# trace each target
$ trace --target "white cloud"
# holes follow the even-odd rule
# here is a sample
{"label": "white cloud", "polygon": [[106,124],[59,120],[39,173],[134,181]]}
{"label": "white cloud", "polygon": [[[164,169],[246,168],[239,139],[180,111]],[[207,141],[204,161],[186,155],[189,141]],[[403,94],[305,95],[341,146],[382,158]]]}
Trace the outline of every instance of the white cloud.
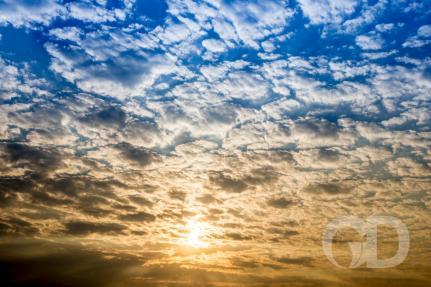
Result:
{"label": "white cloud", "polygon": [[396,54],[398,52],[395,50],[390,50],[392,51],[382,52],[367,52],[361,53],[361,56],[364,58],[372,60],[387,58],[388,57]]}
{"label": "white cloud", "polygon": [[403,47],[408,48],[418,48],[431,44],[431,39],[419,39],[415,37],[413,37],[407,40],[407,41],[403,43]]}
{"label": "white cloud", "polygon": [[427,38],[431,37],[431,25],[424,25],[420,27],[417,32],[417,36],[420,37]]}
{"label": "white cloud", "polygon": [[28,70],[26,66],[22,67],[19,67],[7,62],[0,58],[0,99],[9,99],[25,94],[46,95],[50,95],[43,88],[46,84],[45,80],[35,78]]}
{"label": "white cloud", "polygon": [[227,48],[225,44],[221,41],[214,39],[207,39],[203,41],[202,40],[202,45],[209,51],[215,53],[220,53],[226,51]]}
{"label": "white cloud", "polygon": [[52,44],[46,44],[47,50],[53,58],[51,65],[51,69],[62,76],[67,80],[74,83],[82,90],[95,93],[106,96],[116,97],[122,99],[133,96],[139,96],[144,94],[146,88],[150,87],[159,75],[165,74],[173,71],[174,66],[172,61],[164,55],[137,55],[128,57],[116,58],[110,61],[96,61],[88,66],[83,63],[95,60],[83,51],[76,50],[76,48],[68,49]]}
{"label": "white cloud", "polygon": [[233,72],[219,82],[214,87],[226,97],[229,98],[244,100],[257,101],[263,100],[269,96],[269,92],[270,86],[268,82],[261,75],[257,73],[252,73],[240,71],[236,72]]}
{"label": "white cloud", "polygon": [[[220,9],[221,17],[214,21],[229,21],[233,26],[237,36],[243,43],[252,47],[258,49],[257,41],[272,34],[280,34],[294,13],[287,7],[286,1],[236,1],[229,4],[221,4]],[[216,32],[221,33],[220,29],[215,28]],[[229,38],[226,40],[235,40],[236,36],[233,39]]]}
{"label": "white cloud", "polygon": [[110,22],[120,20],[124,20],[126,16],[126,12],[119,9],[116,9],[111,11],[104,8],[100,6],[92,5],[87,2],[73,2],[66,5],[68,12],[68,17],[77,19],[83,21],[98,23],[99,22]]}
{"label": "white cloud", "polygon": [[366,25],[374,22],[376,18],[384,12],[388,3],[388,0],[379,0],[372,6],[367,5],[369,4],[364,3],[364,7],[362,9],[361,13],[355,18],[346,20],[338,29],[340,32],[353,33],[357,31],[362,27]]}
{"label": "white cloud", "polygon": [[80,40],[81,34],[81,30],[75,27],[67,27],[63,28],[59,28],[53,29],[49,31],[49,34],[56,37],[57,39],[66,40],[77,42],[81,41]]}
{"label": "white cloud", "polygon": [[259,41],[268,36],[280,34],[282,32],[293,15],[293,11],[288,7],[288,1],[275,1],[271,0],[265,1],[246,1],[242,0],[236,1],[207,0],[202,3],[195,3],[198,1],[177,1],[171,0],[169,11],[177,17],[187,13],[193,13],[198,20],[200,26],[207,30],[212,28],[229,47],[246,45],[255,49],[259,49]]}
{"label": "white cloud", "polygon": [[356,37],[356,44],[364,50],[377,50],[381,49],[384,43],[384,41],[380,36],[376,35],[370,36],[364,35],[360,35]]}
{"label": "white cloud", "polygon": [[298,1],[305,16],[309,18],[312,24],[318,24],[341,23],[345,17],[350,15],[354,12],[357,5],[358,5],[358,1],[354,0],[298,0]]}
{"label": "white cloud", "polygon": [[390,31],[395,28],[395,24],[393,23],[389,23],[383,24],[383,23],[381,24],[377,24],[376,27],[376,31],[381,32],[386,32]]}
{"label": "white cloud", "polygon": [[406,42],[403,43],[403,47],[408,48],[419,48],[429,44],[431,44],[431,25],[424,25],[419,28],[416,35],[408,38]]}
{"label": "white cloud", "polygon": [[192,35],[192,31],[190,31],[186,25],[182,24],[171,24],[173,25],[168,25],[164,30],[164,31],[158,34],[157,33],[157,37],[161,39],[165,45],[171,45],[185,40]]}
{"label": "white cloud", "polygon": [[25,26],[31,28],[31,23],[40,23],[44,25],[48,25],[52,19],[65,13],[65,8],[57,3],[55,0],[41,0],[37,1],[19,0],[5,0],[0,2],[0,23],[6,24],[10,24],[17,27],[21,26]]}

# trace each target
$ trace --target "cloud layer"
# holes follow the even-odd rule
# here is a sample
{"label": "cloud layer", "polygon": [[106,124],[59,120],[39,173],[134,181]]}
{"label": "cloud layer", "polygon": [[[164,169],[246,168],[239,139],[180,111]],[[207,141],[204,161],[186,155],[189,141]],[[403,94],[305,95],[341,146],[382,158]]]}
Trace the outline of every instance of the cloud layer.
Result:
{"label": "cloud layer", "polygon": [[[197,286],[201,282],[217,286],[281,285],[304,286],[356,286],[358,279],[371,286],[406,284],[424,286],[429,282],[430,230],[426,223],[430,217],[431,151],[431,60],[428,53],[431,43],[428,1],[340,1],[336,0],[256,1],[189,0],[145,1],[135,0],[113,1],[0,1],[0,247],[7,255],[0,261],[6,284],[21,286],[58,286],[63,278],[70,278],[72,286],[123,286]],[[366,216],[385,213],[402,219],[411,231],[412,248],[407,261],[392,272],[340,271],[332,269],[321,249],[321,235],[328,221],[340,215]],[[346,242],[354,235],[345,233],[337,246],[340,261],[350,262]],[[384,231],[385,254],[390,254],[394,233]],[[17,244],[35,256],[30,259],[17,251]],[[49,274],[39,268],[39,260],[49,265]],[[64,271],[82,261],[83,269]],[[96,274],[92,279],[82,273]]]}

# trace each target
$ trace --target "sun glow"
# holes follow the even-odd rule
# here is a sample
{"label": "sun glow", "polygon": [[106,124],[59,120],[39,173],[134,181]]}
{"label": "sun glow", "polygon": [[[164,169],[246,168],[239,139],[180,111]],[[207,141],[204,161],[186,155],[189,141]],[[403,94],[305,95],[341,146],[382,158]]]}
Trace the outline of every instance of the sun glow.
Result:
{"label": "sun glow", "polygon": [[207,228],[208,228],[207,224],[201,222],[193,221],[189,221],[186,227],[188,231],[187,237],[185,239],[185,244],[191,247],[198,248],[204,248],[208,247],[208,243],[203,241],[202,238],[205,236]]}

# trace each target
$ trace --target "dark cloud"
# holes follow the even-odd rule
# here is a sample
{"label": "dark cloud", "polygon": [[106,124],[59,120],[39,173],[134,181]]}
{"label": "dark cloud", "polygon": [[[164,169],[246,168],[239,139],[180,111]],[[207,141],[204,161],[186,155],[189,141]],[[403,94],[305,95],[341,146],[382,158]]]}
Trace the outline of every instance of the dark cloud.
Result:
{"label": "dark cloud", "polygon": [[310,119],[305,120],[301,120],[296,123],[295,129],[300,132],[311,135],[317,138],[323,138],[338,139],[338,128],[336,124],[324,120]]}
{"label": "dark cloud", "polygon": [[25,235],[27,236],[31,235],[35,235],[39,232],[38,228],[35,227],[30,223],[21,219],[13,217],[10,217],[6,218],[0,219],[0,235],[3,236],[21,236]]}
{"label": "dark cloud", "polygon": [[138,204],[142,206],[152,207],[153,206],[153,202],[141,196],[137,195],[133,195],[129,196],[130,201],[132,201],[134,203]]}
{"label": "dark cloud", "polygon": [[180,190],[174,189],[169,192],[169,196],[172,200],[173,199],[181,201],[185,201],[187,194]]}
{"label": "dark cloud", "polygon": [[224,215],[224,210],[219,209],[215,208],[211,208],[207,210],[207,214],[206,219],[209,221],[215,221],[219,220],[220,217],[223,213]]}
{"label": "dark cloud", "polygon": [[250,173],[238,178],[230,175],[231,171],[215,172],[211,172],[209,176],[210,182],[215,185],[219,187],[225,191],[235,193],[240,193],[244,191],[248,188],[252,188],[257,186],[274,183],[279,177],[279,175],[273,167],[269,166],[264,166],[266,167],[257,168],[250,171]]}
{"label": "dark cloud", "polygon": [[45,173],[57,167],[61,164],[62,157],[59,152],[53,149],[44,149],[37,147],[33,147],[25,144],[19,143],[6,143],[8,144],[3,144],[3,148],[6,155],[7,161],[11,162],[17,167],[28,168],[40,173]]}
{"label": "dark cloud", "polygon": [[88,124],[94,126],[103,126],[109,128],[113,128],[115,129],[123,127],[126,125],[127,115],[120,107],[112,106],[89,114],[80,120],[85,124]]}
{"label": "dark cloud", "polygon": [[18,198],[18,193],[27,193],[32,191],[37,186],[31,179],[22,177],[0,177],[0,207],[4,207],[12,205]]}
{"label": "dark cloud", "polygon": [[321,148],[320,150],[319,148],[318,159],[323,161],[330,162],[337,161],[339,158],[340,152],[334,149],[325,148]]}
{"label": "dark cloud", "polygon": [[[16,201],[18,192],[28,194],[31,198],[31,203],[52,206],[56,206],[67,205],[76,207],[78,209],[87,211],[92,214],[91,210],[97,209],[99,205],[111,205],[109,200],[120,200],[115,193],[114,189],[119,186],[126,187],[116,180],[101,180],[90,177],[74,176],[70,176],[62,175],[57,177],[49,178],[44,175],[31,173],[21,177],[0,177],[0,197],[4,198],[3,205],[11,205]],[[97,213],[101,212],[100,208]]]}
{"label": "dark cloud", "polygon": [[128,143],[122,143],[115,146],[117,149],[121,151],[121,155],[126,159],[139,165],[144,166],[151,164],[151,163],[156,156],[149,150],[144,148],[136,147]]}
{"label": "dark cloud", "polygon": [[97,179],[90,176],[73,176],[63,175],[56,178],[46,179],[41,182],[45,184],[44,190],[53,194],[61,194],[71,198],[80,198],[81,202],[86,202],[92,204],[108,204],[110,199],[119,199],[115,192],[115,188],[126,188],[128,186],[117,180],[108,178],[109,179]]}
{"label": "dark cloud", "polygon": [[127,221],[144,222],[152,222],[156,220],[156,217],[153,215],[149,213],[143,212],[140,212],[136,213],[132,213],[124,215],[120,215],[118,218],[123,221]]}
{"label": "dark cloud", "polygon": [[272,207],[282,209],[292,206],[295,204],[292,200],[287,199],[283,197],[278,197],[280,198],[274,198],[267,201],[267,204]]}
{"label": "dark cloud", "polygon": [[233,123],[238,115],[238,114],[232,107],[226,106],[213,106],[208,108],[207,108],[203,111],[205,115],[208,122],[211,123],[215,123],[213,122],[227,124]]}
{"label": "dark cloud", "polygon": [[235,266],[242,268],[257,268],[261,267],[261,264],[258,262],[257,262],[250,260],[246,260],[239,258],[233,258],[235,259],[231,259],[232,264]]}
{"label": "dark cloud", "polygon": [[2,286],[27,287],[79,287],[125,286],[128,279],[126,272],[130,268],[138,265],[139,261],[132,256],[126,255],[119,256],[117,255],[110,259],[106,259],[105,254],[94,251],[86,250],[77,246],[66,245],[33,240],[20,240],[18,239],[13,242],[2,242],[0,245],[0,283]]}
{"label": "dark cloud", "polygon": [[235,178],[222,172],[215,172],[211,174],[210,173],[209,178],[211,183],[219,187],[225,191],[230,192],[236,193],[240,193],[246,190],[247,189],[247,185],[243,180]]}
{"label": "dark cloud", "polygon": [[83,181],[78,178],[70,177],[66,177],[64,178],[56,178],[51,180],[47,182],[46,186],[46,190],[57,193],[57,192],[62,193],[70,197],[75,197],[81,192],[86,191],[89,186]]}
{"label": "dark cloud", "polygon": [[86,235],[94,233],[105,234],[110,234],[117,235],[122,233],[128,228],[125,226],[120,224],[114,223],[98,223],[79,221],[73,221],[65,224],[66,232],[72,235]]}
{"label": "dark cloud", "polygon": [[88,204],[85,204],[79,207],[79,208],[82,213],[93,216],[93,217],[97,217],[99,218],[107,216],[113,213],[114,211],[110,209],[106,208],[99,207],[95,206],[92,206]]}
{"label": "dark cloud", "polygon": [[114,208],[118,210],[129,211],[133,211],[137,210],[137,207],[132,205],[119,203],[115,203],[111,206]]}
{"label": "dark cloud", "polygon": [[[206,270],[194,267],[185,268],[177,264],[173,264],[142,266],[145,261],[154,258],[164,258],[165,254],[150,252],[143,253],[141,258],[126,254],[100,252],[84,248],[77,245],[69,245],[36,240],[22,240],[18,239],[13,242],[0,242],[0,282],[2,286],[27,287],[100,287],[104,286],[119,287],[134,286],[138,287],[181,286],[217,286],[221,284],[259,285],[268,286],[287,283],[291,286],[326,286],[326,284],[309,281],[304,278],[292,276],[284,278],[280,277],[271,278],[266,276],[233,274],[229,272]],[[232,263],[239,268],[255,268],[260,266],[259,262],[241,258],[233,258]]]}
{"label": "dark cloud", "polygon": [[300,234],[298,231],[284,228],[282,228],[273,227],[265,230],[271,234],[273,234],[278,235],[276,239],[276,240],[283,239],[287,239]]}
{"label": "dark cloud", "polygon": [[290,257],[281,257],[274,259],[278,262],[289,265],[298,265],[310,267],[313,265],[313,258],[309,257],[296,257],[298,258]]}
{"label": "dark cloud", "polygon": [[50,206],[54,206],[71,205],[75,202],[74,201],[70,199],[62,197],[58,197],[57,195],[46,193],[48,192],[41,191],[37,190],[39,191],[32,192],[31,195],[33,202],[33,203],[37,203]]}
{"label": "dark cloud", "polygon": [[231,239],[233,240],[244,241],[251,240],[255,237],[249,235],[245,235],[240,233],[233,232],[231,233],[227,233],[223,236],[227,239]]}
{"label": "dark cloud", "polygon": [[341,194],[350,192],[349,188],[345,185],[337,183],[320,183],[318,184],[309,184],[304,190],[304,191],[312,193],[324,193],[328,194],[333,195]]}
{"label": "dark cloud", "polygon": [[38,208],[39,207],[34,207],[34,210],[23,211],[18,213],[21,216],[29,219],[36,220],[61,220],[64,216],[64,212],[46,207],[42,209]]}
{"label": "dark cloud", "polygon": [[271,166],[260,167],[262,168],[253,169],[250,174],[250,175],[245,176],[244,179],[249,185],[259,185],[272,183],[276,181],[279,177],[279,175],[277,171]]}
{"label": "dark cloud", "polygon": [[197,197],[196,200],[204,204],[208,204],[217,203],[219,204],[223,202],[222,201],[216,198],[210,194],[204,194],[204,195]]}

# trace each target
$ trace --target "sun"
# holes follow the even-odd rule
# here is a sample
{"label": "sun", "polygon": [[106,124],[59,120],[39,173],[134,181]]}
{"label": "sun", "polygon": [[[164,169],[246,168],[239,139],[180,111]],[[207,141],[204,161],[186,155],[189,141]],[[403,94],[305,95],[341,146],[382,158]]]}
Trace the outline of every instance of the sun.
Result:
{"label": "sun", "polygon": [[187,236],[185,239],[185,244],[188,246],[196,248],[204,248],[208,247],[208,243],[202,240],[205,235],[208,227],[206,223],[205,223],[192,220],[187,223],[187,224],[186,228],[188,232]]}

